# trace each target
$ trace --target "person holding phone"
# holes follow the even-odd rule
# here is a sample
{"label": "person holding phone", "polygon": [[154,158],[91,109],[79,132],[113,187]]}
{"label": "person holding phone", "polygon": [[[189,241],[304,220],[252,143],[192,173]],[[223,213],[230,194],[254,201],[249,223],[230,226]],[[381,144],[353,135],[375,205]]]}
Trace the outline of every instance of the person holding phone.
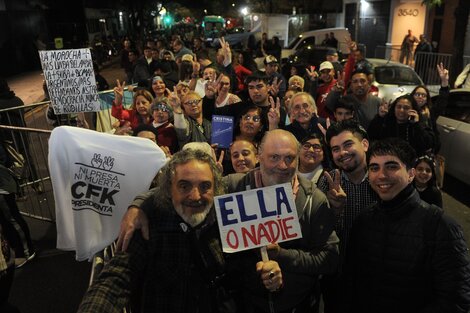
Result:
{"label": "person holding phone", "polygon": [[379,114],[372,120],[367,131],[370,137],[371,141],[378,140],[386,138],[395,137],[403,139],[415,148],[416,152],[420,156],[432,151],[435,139],[435,135],[432,129],[420,119],[419,108],[414,98],[411,95],[407,94],[401,96],[394,100],[388,112],[382,118]]}

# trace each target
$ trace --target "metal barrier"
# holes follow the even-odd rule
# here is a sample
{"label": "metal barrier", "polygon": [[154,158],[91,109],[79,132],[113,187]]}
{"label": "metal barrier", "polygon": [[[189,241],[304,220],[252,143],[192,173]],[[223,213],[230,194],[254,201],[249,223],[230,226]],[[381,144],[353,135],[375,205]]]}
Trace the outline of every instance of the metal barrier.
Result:
{"label": "metal barrier", "polygon": [[52,187],[50,180],[47,157],[48,153],[48,141],[51,131],[48,127],[44,115],[49,103],[42,102],[34,104],[0,110],[0,115],[4,123],[6,122],[10,125],[0,125],[0,133],[2,140],[9,140],[16,151],[20,153],[24,158],[25,162],[25,175],[19,178],[20,191],[17,198],[17,202],[21,212],[27,216],[46,221],[55,221],[54,201]]}
{"label": "metal barrier", "polygon": [[444,67],[450,71],[452,66],[452,55],[450,54],[437,53],[423,52],[418,52],[415,56],[415,63],[414,65],[416,73],[422,78],[423,82],[427,85],[440,85],[440,79],[436,67],[437,64],[443,63]]}

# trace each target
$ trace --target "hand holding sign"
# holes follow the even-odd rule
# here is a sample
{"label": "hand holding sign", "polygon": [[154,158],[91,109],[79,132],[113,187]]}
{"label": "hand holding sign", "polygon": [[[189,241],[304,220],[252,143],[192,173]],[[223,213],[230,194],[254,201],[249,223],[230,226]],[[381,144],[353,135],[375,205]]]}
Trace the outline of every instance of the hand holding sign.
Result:
{"label": "hand holding sign", "polygon": [[334,176],[334,180],[328,172],[324,173],[329,185],[329,189],[327,193],[327,197],[332,208],[336,210],[338,214],[342,211],[346,202],[347,196],[342,188],[340,183],[341,179],[340,171],[336,168]]}
{"label": "hand holding sign", "polygon": [[274,292],[279,290],[283,284],[283,279],[281,270],[278,263],[275,261],[269,260],[267,261],[261,261],[256,264],[256,270],[260,275],[260,277],[264,285],[270,292]]}

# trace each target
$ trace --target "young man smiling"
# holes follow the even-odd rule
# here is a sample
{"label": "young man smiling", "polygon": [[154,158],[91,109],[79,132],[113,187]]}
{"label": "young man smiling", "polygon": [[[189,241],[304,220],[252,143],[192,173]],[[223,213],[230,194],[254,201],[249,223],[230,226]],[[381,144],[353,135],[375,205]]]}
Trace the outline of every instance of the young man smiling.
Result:
{"label": "young man smiling", "polygon": [[423,201],[411,183],[415,175],[414,163],[416,155],[412,147],[405,141],[395,138],[390,138],[374,143],[369,150],[368,163],[370,185],[380,198],[377,203],[357,217],[352,229],[345,262],[343,268],[345,282],[343,294],[347,297],[342,302],[346,307],[345,312],[403,312],[467,312],[470,307],[470,265],[468,251],[461,227],[451,218],[443,214],[442,210]]}

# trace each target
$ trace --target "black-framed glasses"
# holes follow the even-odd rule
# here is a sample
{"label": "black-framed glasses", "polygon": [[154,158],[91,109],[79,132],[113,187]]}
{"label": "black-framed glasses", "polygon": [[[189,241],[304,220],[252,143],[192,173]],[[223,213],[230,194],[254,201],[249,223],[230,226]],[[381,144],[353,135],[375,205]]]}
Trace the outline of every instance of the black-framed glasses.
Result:
{"label": "black-framed glasses", "polygon": [[183,103],[184,105],[191,106],[197,105],[201,100],[202,99],[193,99],[195,100],[190,100]]}
{"label": "black-framed glasses", "polygon": [[322,151],[322,146],[319,144],[312,144],[308,142],[306,142],[302,144],[302,148],[305,150],[310,150],[308,149],[313,148],[313,150],[319,152],[317,151]]}
{"label": "black-framed glasses", "polygon": [[261,118],[259,115],[253,115],[255,116],[248,115],[244,115],[243,117],[242,115],[242,119],[245,121],[249,121],[252,120],[254,122],[260,122]]}

